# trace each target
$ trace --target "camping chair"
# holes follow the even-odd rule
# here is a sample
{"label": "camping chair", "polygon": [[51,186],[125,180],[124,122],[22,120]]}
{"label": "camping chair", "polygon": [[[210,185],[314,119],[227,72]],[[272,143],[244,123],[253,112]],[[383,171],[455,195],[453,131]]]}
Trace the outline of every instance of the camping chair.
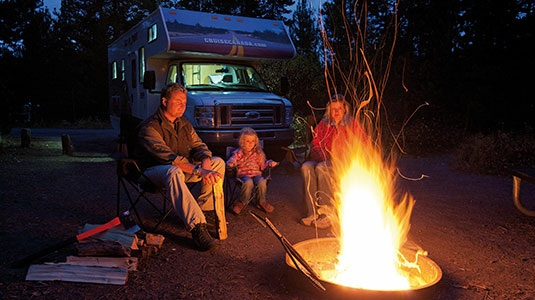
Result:
{"label": "camping chair", "polygon": [[297,120],[298,127],[303,128],[299,132],[299,138],[296,133],[296,139],[294,142],[298,141],[297,145],[293,144],[287,147],[281,145],[281,150],[285,151],[285,156],[283,162],[286,166],[290,166],[294,171],[299,170],[304,162],[309,158],[310,150],[310,143],[312,139],[313,133],[313,129],[317,124],[317,118],[313,115],[309,115],[305,119],[301,118]]}
{"label": "camping chair", "polygon": [[[147,177],[143,174],[135,159],[124,157],[117,159],[117,214],[121,213],[121,191],[123,191],[129,203],[129,210],[133,212],[137,220],[137,224],[146,231],[150,232],[154,232],[173,210],[172,203],[166,194],[166,189],[158,187]],[[142,201],[148,204],[157,214],[156,224],[149,228],[146,223],[139,213],[138,206]],[[150,194],[157,194],[160,199],[159,201],[150,196]],[[137,194],[135,197],[133,193]]]}
{"label": "camping chair", "polygon": [[[225,173],[224,186],[225,200],[227,208],[231,208],[235,202],[239,200],[239,196],[241,188],[243,183],[238,177],[236,168],[231,168],[227,166]],[[268,187],[271,180],[271,171],[272,167],[268,166],[263,172],[263,176],[266,180]],[[228,146],[226,149],[226,162],[237,148],[237,147]],[[257,189],[256,184],[250,197],[247,202],[248,203],[256,199],[257,195]],[[261,140],[261,147],[263,144]]]}
{"label": "camping chair", "polygon": [[[114,156],[116,161],[117,187],[117,200],[116,207],[118,216],[121,212],[122,199],[125,195],[128,203],[128,208],[136,218],[137,224],[144,230],[150,232],[154,232],[173,210],[173,206],[171,200],[167,197],[165,189],[157,187],[150,179],[143,174],[136,160],[133,156],[134,150],[137,143],[137,128],[141,121],[130,116],[121,116],[121,133],[118,145],[118,150]],[[147,204],[152,210],[152,214],[156,216],[156,224],[150,227],[140,213],[140,207],[142,203]]]}
{"label": "camping chair", "polygon": [[285,156],[284,161],[291,165],[294,169],[298,170],[306,160],[308,157],[309,151],[310,153],[309,145],[305,145],[307,146],[297,147],[293,147],[293,148],[281,146],[281,150],[285,151]]}

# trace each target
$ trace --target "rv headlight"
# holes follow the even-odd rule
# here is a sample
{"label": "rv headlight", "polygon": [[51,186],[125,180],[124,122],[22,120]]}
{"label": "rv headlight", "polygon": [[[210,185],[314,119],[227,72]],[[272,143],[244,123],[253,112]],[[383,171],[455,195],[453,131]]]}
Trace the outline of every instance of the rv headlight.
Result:
{"label": "rv headlight", "polygon": [[284,118],[286,126],[287,125],[292,124],[293,110],[293,108],[287,106],[285,109],[285,114]]}
{"label": "rv headlight", "polygon": [[214,107],[212,106],[199,106],[195,108],[195,119],[199,127],[214,127]]}

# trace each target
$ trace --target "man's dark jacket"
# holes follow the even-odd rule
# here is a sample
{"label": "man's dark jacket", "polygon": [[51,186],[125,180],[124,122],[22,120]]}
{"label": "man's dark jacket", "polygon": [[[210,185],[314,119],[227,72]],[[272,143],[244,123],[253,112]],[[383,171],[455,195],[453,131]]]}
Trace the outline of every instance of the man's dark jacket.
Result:
{"label": "man's dark jacket", "polygon": [[135,155],[139,162],[140,166],[143,170],[151,166],[158,165],[171,164],[174,162],[188,162],[193,163],[200,162],[203,158],[212,158],[212,153],[196,133],[191,123],[183,116],[179,118],[173,123],[168,120],[164,115],[161,107],[157,112],[148,118],[139,125],[138,138],[138,144],[135,151]]}

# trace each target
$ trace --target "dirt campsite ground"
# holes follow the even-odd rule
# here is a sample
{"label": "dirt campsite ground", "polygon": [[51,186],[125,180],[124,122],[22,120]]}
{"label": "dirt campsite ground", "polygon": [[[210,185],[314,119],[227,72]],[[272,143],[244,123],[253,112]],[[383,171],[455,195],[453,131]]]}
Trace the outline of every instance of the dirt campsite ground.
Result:
{"label": "dirt campsite ground", "polygon": [[[116,186],[115,163],[109,156],[114,146],[116,136],[109,130],[68,130],[74,146],[74,156],[62,155],[60,137],[63,131],[33,129],[32,147],[21,149],[18,143],[18,131],[12,131],[13,139],[5,137],[2,142],[13,145],[0,148],[0,239],[3,250],[0,259],[0,299],[299,299],[366,298],[366,294],[356,290],[340,293],[332,289],[322,292],[312,286],[304,276],[287,266],[285,262],[285,251],[277,237],[248,214],[236,216],[227,211],[228,239],[221,241],[216,252],[197,252],[190,237],[173,215],[164,223],[159,232],[166,237],[162,249],[156,254],[142,260],[138,271],[130,272],[126,285],[114,285],[49,281],[25,281],[27,268],[15,269],[10,267],[10,263],[45,246],[76,235],[79,227],[87,223],[95,224],[104,223],[116,215]],[[535,299],[535,218],[523,215],[514,207],[512,199],[512,178],[474,175],[457,172],[450,167],[451,155],[424,157],[402,157],[399,162],[400,173],[410,178],[427,177],[418,181],[400,179],[399,184],[417,200],[412,213],[409,241],[411,247],[422,247],[442,271],[442,279],[426,291],[425,299]],[[301,200],[301,179],[298,172],[282,166],[273,170],[273,179],[268,188],[268,199],[277,209],[267,217],[287,240],[294,244],[309,239],[332,236],[329,230],[317,230],[297,224],[304,210]],[[60,260],[70,253],[72,246],[43,258],[40,262]],[[535,202],[533,185],[525,184],[521,188],[524,198]],[[380,298],[397,298],[400,293],[386,293]]]}

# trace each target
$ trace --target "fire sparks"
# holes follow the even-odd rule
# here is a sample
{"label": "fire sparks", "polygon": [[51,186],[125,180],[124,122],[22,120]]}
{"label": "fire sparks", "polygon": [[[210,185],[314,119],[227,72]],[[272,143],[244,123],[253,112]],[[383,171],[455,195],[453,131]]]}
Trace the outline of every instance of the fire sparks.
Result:
{"label": "fire sparks", "polygon": [[333,185],[335,189],[335,197],[338,222],[334,229],[340,240],[340,249],[336,262],[335,270],[322,275],[328,276],[326,280],[347,286],[375,290],[401,290],[410,289],[411,284],[406,271],[403,270],[404,262],[400,250],[406,240],[410,225],[409,221],[414,201],[409,195],[399,195],[395,187],[395,167],[386,162],[376,144],[369,138],[364,137],[359,129],[348,133],[336,141],[333,151]]}

